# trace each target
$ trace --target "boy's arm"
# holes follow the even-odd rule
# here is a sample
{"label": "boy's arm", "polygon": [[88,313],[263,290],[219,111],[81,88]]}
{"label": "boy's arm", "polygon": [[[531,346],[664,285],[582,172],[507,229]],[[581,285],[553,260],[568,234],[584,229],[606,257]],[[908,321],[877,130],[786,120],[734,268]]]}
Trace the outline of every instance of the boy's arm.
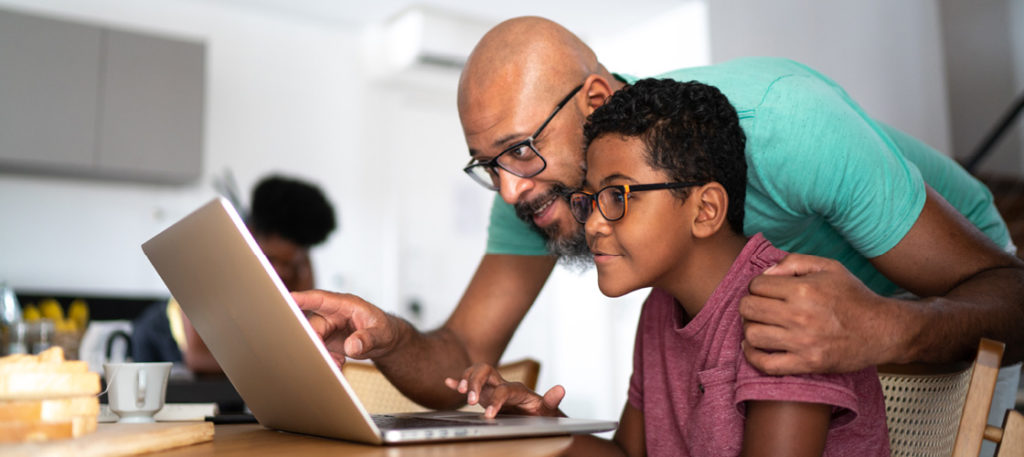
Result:
{"label": "boy's arm", "polygon": [[613,440],[626,455],[633,457],[643,456],[646,455],[644,418],[643,412],[631,405],[627,401],[620,419],[620,424],[613,437]]}
{"label": "boy's arm", "polygon": [[646,455],[644,422],[642,412],[632,406],[627,402],[623,410],[618,427],[611,441],[599,438],[592,435],[575,435],[571,447],[562,455],[586,457],[597,456],[617,456],[640,457]]}
{"label": "boy's arm", "polygon": [[832,406],[824,404],[776,401],[747,401],[746,406],[746,418],[743,443],[742,457],[764,456],[822,456],[831,417]]}

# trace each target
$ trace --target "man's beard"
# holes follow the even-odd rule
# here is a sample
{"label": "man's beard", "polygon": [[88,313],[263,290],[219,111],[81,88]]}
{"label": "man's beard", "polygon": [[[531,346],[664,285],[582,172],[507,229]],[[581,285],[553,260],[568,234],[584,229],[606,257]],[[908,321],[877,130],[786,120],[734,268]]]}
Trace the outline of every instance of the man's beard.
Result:
{"label": "man's beard", "polygon": [[582,272],[593,266],[593,258],[588,246],[583,227],[575,223],[576,227],[572,234],[567,237],[548,237],[546,241],[548,250],[559,257],[558,262],[569,270],[577,272]]}
{"label": "man's beard", "polygon": [[540,227],[533,222],[533,215],[536,210],[550,200],[553,195],[557,195],[557,198],[565,200],[573,190],[557,182],[547,193],[529,202],[522,202],[515,205],[516,215],[522,220],[528,223],[531,228],[543,236],[546,242],[548,251],[559,257],[559,263],[571,270],[581,272],[593,265],[593,259],[587,243],[583,226],[573,222],[572,233],[567,236],[559,236],[562,223],[558,221],[547,227]]}

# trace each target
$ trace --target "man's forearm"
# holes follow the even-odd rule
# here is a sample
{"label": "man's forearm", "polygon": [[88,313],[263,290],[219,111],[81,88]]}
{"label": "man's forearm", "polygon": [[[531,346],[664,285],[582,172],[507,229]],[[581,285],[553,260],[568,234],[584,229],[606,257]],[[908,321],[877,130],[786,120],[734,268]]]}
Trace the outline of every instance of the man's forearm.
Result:
{"label": "man's forearm", "polygon": [[513,334],[539,293],[556,261],[555,257],[486,254],[483,258],[465,293],[446,323],[439,329],[426,333],[419,332],[410,323],[389,314],[387,327],[396,329],[393,346],[383,351],[384,355],[372,358],[382,372],[408,397],[425,406],[439,409],[461,406],[465,401],[465,397],[446,387],[444,377],[460,378],[464,371],[474,363],[497,364]]}
{"label": "man's forearm", "polygon": [[426,333],[419,332],[410,323],[396,316],[389,316],[393,325],[398,331],[398,340],[394,349],[385,356],[375,358],[374,362],[384,375],[406,396],[424,406],[435,409],[455,409],[465,404],[465,396],[451,390],[444,385],[444,377],[457,377],[472,364],[465,346],[457,336],[445,327]]}
{"label": "man's forearm", "polygon": [[962,282],[944,296],[923,299],[919,301],[900,301],[893,307],[892,334],[901,339],[892,346],[898,353],[889,355],[894,363],[922,362],[927,363],[948,363],[970,360],[976,352],[979,340],[984,337],[1001,341],[1007,345],[1003,364],[1014,363],[1024,359],[1024,301],[1024,267],[1004,267],[983,271]]}

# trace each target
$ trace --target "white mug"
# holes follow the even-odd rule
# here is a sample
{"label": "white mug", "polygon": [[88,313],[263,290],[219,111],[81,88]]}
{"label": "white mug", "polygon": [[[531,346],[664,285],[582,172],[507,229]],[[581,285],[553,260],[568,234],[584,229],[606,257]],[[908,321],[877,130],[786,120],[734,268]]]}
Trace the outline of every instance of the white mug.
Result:
{"label": "white mug", "polygon": [[172,364],[171,362],[148,362],[144,363],[105,363],[104,367],[108,390],[107,394],[110,411],[120,416],[118,422],[125,423],[139,423],[154,422],[154,416],[164,405],[168,377]]}

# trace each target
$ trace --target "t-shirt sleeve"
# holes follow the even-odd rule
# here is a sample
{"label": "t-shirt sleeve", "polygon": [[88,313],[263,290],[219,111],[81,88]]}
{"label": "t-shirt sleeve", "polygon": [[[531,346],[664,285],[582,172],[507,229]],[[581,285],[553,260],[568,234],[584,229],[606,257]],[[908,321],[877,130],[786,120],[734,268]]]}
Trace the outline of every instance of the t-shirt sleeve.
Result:
{"label": "t-shirt sleeve", "polygon": [[755,164],[750,178],[759,180],[765,189],[783,208],[796,214],[819,215],[864,257],[874,258],[890,250],[904,237],[918,218],[926,198],[922,176],[916,166],[904,157],[895,143],[839,88],[820,79],[807,76],[785,76],[773,82],[757,109],[752,127],[758,136],[767,139],[767,147],[747,151],[749,163]]}
{"label": "t-shirt sleeve", "polygon": [[1010,235],[1005,222],[993,202],[994,198],[986,185],[969,173],[952,159],[940,153],[921,141],[893,127],[880,123],[881,127],[898,146],[903,155],[918,168],[927,183],[996,244],[1003,248],[1010,242]]}
{"label": "t-shirt sleeve", "polygon": [[745,403],[749,401],[782,401],[824,404],[833,406],[832,423],[833,428],[848,424],[861,414],[856,382],[877,382],[877,374],[872,368],[858,372],[842,374],[818,374],[795,376],[770,376],[762,373],[747,362],[740,351],[740,358],[738,365],[735,398],[736,408],[745,415]]}
{"label": "t-shirt sleeve", "polygon": [[532,255],[536,256],[549,255],[544,238],[527,224],[516,216],[514,207],[506,202],[496,193],[492,206],[488,231],[488,238],[486,250],[486,254]]}

